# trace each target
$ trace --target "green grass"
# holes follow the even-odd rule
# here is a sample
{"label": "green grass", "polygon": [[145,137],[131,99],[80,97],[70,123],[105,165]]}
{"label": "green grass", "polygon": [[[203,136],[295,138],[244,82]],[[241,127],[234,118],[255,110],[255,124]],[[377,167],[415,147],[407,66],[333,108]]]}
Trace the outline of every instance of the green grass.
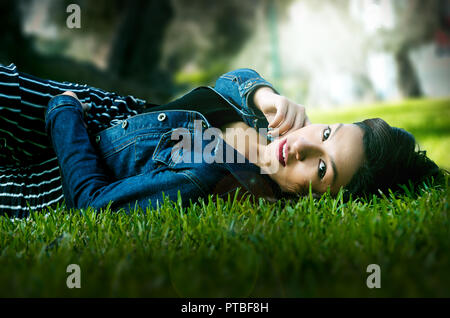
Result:
{"label": "green grass", "polygon": [[[247,200],[236,201],[233,197],[214,203],[210,200],[193,203],[186,209],[181,208],[179,202],[166,201],[157,209],[138,209],[129,215],[123,212],[112,213],[107,209],[98,212],[91,210],[67,211],[64,206],[32,214],[27,220],[16,220],[0,217],[0,297],[42,296],[48,297],[245,297],[450,297],[450,250],[449,193],[448,180],[445,188],[430,188],[422,190],[418,198],[412,198],[409,194],[343,202],[339,196],[335,200],[326,194],[319,200],[308,197],[284,205],[280,202],[270,204],[262,200],[254,204]],[[423,111],[422,122],[442,111],[448,112],[449,101],[411,101],[398,106],[381,106],[378,115],[394,125],[388,117],[401,123],[410,123],[410,127],[429,127],[408,113],[420,113],[419,105],[433,105]],[[68,289],[66,267],[73,262],[81,266],[81,289]],[[379,264],[381,269],[381,289],[369,289],[366,285],[368,264]],[[425,129],[418,140],[435,140],[437,147],[430,154],[434,156],[442,145],[441,135],[448,138],[448,126],[443,123],[437,136],[432,128],[429,135]],[[361,108],[361,114],[342,112],[330,119],[348,122],[359,116],[372,117],[378,110],[364,112]],[[446,160],[446,147],[439,158]],[[435,121],[441,123],[448,119],[440,117]]]}

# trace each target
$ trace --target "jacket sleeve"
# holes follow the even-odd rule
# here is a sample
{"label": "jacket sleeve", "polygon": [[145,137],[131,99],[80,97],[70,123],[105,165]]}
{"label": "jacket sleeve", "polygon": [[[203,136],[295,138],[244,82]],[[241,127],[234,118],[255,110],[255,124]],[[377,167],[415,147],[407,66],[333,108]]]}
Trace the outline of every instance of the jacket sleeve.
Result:
{"label": "jacket sleeve", "polygon": [[257,88],[264,86],[270,87],[276,91],[273,85],[260,76],[257,72],[251,69],[244,68],[231,71],[220,76],[216,82],[214,89],[230,102],[237,106],[244,115],[250,119],[265,119],[264,114],[254,105],[252,97]]}
{"label": "jacket sleeve", "polygon": [[118,180],[109,176],[105,166],[93,145],[91,143],[86,129],[84,125],[82,107],[80,103],[76,98],[65,95],[60,95],[51,99],[45,114],[47,134],[50,138],[60,166],[64,196],[68,208],[85,208],[89,206],[96,208],[102,208],[113,202],[112,208],[131,208],[130,204],[138,203],[142,207],[149,205],[149,199],[154,207],[163,198],[162,189],[166,190],[165,195],[172,198],[177,196],[178,189],[181,189],[182,198],[198,197],[203,195],[195,185],[184,177],[170,171],[164,172],[171,175],[160,179],[164,182],[158,182],[144,175],[138,175]]}

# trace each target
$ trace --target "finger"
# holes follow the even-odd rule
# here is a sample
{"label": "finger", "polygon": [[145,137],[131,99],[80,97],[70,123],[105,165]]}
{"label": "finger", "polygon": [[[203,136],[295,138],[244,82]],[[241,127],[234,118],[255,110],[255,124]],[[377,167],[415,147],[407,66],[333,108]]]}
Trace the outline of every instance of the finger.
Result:
{"label": "finger", "polygon": [[295,120],[295,116],[296,117],[294,112],[288,112],[288,113],[285,119],[280,126],[272,130],[272,135],[278,134],[276,135],[280,136],[286,133],[292,126]]}
{"label": "finger", "polygon": [[303,122],[302,115],[301,117],[298,113],[297,116],[296,116],[293,124],[291,128],[290,127],[290,131],[293,131],[299,129],[303,127]]}
{"label": "finger", "polygon": [[298,121],[296,122],[292,128],[293,129],[298,129],[308,125],[311,124],[306,114],[306,111],[304,107],[300,105],[298,105],[299,107],[297,111],[297,117]]}
{"label": "finger", "polygon": [[277,108],[277,110],[276,114],[274,118],[271,122],[268,127],[270,128],[274,128],[277,127],[282,123],[286,116],[288,109],[287,105],[284,104]]}
{"label": "finger", "polygon": [[289,131],[292,127],[294,125],[297,114],[294,113],[296,112],[291,112],[286,118],[286,119],[279,128],[280,132],[279,131],[280,135],[283,135]]}
{"label": "finger", "polygon": [[311,123],[306,113],[306,110],[304,106],[300,105],[301,108],[299,112],[301,115],[302,120],[301,125],[299,128],[301,128],[305,126],[310,125]]}
{"label": "finger", "polygon": [[62,95],[66,95],[71,96],[78,99],[77,95],[73,92],[71,91],[64,91],[66,92],[62,93]]}

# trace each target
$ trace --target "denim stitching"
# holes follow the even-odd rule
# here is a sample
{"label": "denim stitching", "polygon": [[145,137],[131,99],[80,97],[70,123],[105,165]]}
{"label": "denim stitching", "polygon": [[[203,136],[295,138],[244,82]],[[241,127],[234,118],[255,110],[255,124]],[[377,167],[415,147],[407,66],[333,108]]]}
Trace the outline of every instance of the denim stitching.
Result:
{"label": "denim stitching", "polygon": [[195,185],[196,185],[199,190],[204,194],[202,195],[207,195],[203,187],[199,182],[198,178],[188,170],[186,170],[182,171],[176,172],[183,175]]}

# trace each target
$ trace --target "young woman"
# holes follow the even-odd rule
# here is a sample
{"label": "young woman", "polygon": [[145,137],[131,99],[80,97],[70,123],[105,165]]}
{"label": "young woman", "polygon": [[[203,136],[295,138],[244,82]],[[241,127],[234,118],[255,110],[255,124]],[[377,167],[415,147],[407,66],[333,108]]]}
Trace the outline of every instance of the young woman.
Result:
{"label": "young woman", "polygon": [[110,203],[113,209],[156,206],[165,196],[174,201],[180,195],[184,204],[212,194],[214,198],[234,194],[238,188],[243,193],[272,200],[307,194],[310,186],[315,197],[329,190],[334,195],[343,187],[349,194],[360,195],[370,194],[408,182],[419,183],[432,176],[442,176],[439,168],[420,151],[415,152],[415,138],[402,129],[391,127],[381,119],[371,119],[352,124],[311,124],[303,107],[278,94],[273,87],[253,70],[241,69],[222,75],[213,87],[201,87],[166,105],[152,105],[131,96],[124,97],[84,85],[43,80],[17,71],[15,64],[0,68],[0,160],[0,211],[11,216],[24,216],[31,210],[36,210],[65,201],[68,208],[104,207]]}

